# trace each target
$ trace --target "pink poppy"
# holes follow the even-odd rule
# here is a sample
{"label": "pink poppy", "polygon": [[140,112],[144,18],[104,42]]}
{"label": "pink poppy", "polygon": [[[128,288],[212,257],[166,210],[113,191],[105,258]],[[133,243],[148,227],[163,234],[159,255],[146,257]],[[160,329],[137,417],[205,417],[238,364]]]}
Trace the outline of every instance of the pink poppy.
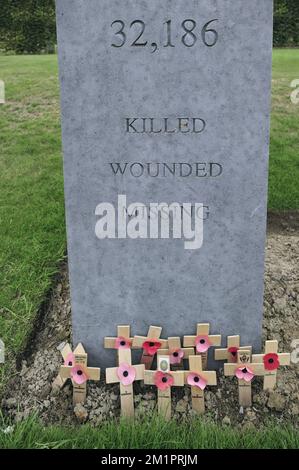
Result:
{"label": "pink poppy", "polygon": [[230,355],[230,361],[234,363],[237,362],[237,355],[239,348],[235,347],[230,347],[228,350],[228,351]]}
{"label": "pink poppy", "polygon": [[235,374],[238,379],[244,380],[247,382],[251,382],[254,377],[255,376],[253,371],[248,367],[243,366],[238,368],[237,369],[235,373]]}
{"label": "pink poppy", "polygon": [[115,343],[115,348],[118,349],[130,349],[131,347],[131,342],[130,340],[123,337],[117,337]]}
{"label": "pink poppy", "polygon": [[75,364],[75,356],[71,351],[66,357],[64,363],[65,366],[68,366],[73,367]]}
{"label": "pink poppy", "polygon": [[88,375],[86,373],[84,369],[84,367],[79,364],[76,364],[71,370],[71,377],[74,382],[79,385],[81,385],[85,383],[88,379]]}
{"label": "pink poppy", "polygon": [[117,375],[122,385],[126,386],[131,384],[134,382],[136,375],[136,371],[134,367],[126,363],[121,363],[117,370]]}
{"label": "pink poppy", "polygon": [[205,387],[206,389],[207,383],[206,379],[205,379],[198,374],[194,373],[190,373],[187,377],[187,381],[188,385],[197,387],[204,391]]}
{"label": "pink poppy", "polygon": [[170,355],[170,364],[174,365],[175,364],[179,364],[181,363],[183,358],[184,358],[184,351],[181,349],[177,349],[173,351],[172,351]]}
{"label": "pink poppy", "polygon": [[146,341],[145,341],[142,346],[145,353],[151,356],[153,356],[156,354],[157,350],[161,348],[162,345],[163,344],[155,339],[150,339]]}
{"label": "pink poppy", "polygon": [[196,349],[198,353],[203,353],[207,351],[212,345],[212,343],[210,341],[208,336],[206,335],[201,335],[196,337],[195,342]]}
{"label": "pink poppy", "polygon": [[172,386],[174,382],[174,380],[173,376],[169,373],[164,373],[160,371],[157,371],[155,374],[154,378],[154,382],[156,386],[158,389],[163,391]]}

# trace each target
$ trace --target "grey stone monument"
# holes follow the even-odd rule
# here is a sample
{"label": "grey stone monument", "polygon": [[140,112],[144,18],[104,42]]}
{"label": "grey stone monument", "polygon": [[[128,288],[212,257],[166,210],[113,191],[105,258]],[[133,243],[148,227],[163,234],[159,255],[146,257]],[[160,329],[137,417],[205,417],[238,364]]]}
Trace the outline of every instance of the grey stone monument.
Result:
{"label": "grey stone monument", "polygon": [[[196,333],[196,322],[210,322],[212,333],[241,334],[243,342],[260,349],[263,295],[264,255],[266,224],[272,42],[272,0],[57,0],[58,42],[61,88],[65,192],[74,343],[83,342],[93,364],[112,365],[115,361],[115,355],[103,349],[103,337],[114,335],[118,324],[131,324],[133,334],[146,334],[150,324],[163,326],[163,337]],[[162,209],[174,203],[166,214],[162,222]]]}

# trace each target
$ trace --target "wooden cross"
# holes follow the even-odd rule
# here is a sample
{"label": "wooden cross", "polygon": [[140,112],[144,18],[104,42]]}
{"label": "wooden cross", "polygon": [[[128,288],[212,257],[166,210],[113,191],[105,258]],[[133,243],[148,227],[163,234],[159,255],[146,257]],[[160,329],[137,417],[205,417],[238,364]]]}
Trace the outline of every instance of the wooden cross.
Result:
{"label": "wooden cross", "polygon": [[263,364],[256,363],[252,363],[251,358],[251,350],[239,350],[237,354],[237,363],[224,363],[224,376],[234,376],[238,377],[239,401],[240,406],[247,407],[251,406],[252,402],[252,395],[251,380],[255,375],[259,376],[263,376],[265,373]]}
{"label": "wooden cross", "polygon": [[138,349],[143,348],[143,353],[141,359],[141,363],[145,365],[145,369],[150,369],[152,365],[154,357],[158,349],[164,349],[168,347],[168,341],[160,338],[162,330],[161,327],[154,326],[150,326],[147,336],[134,336],[132,347]]}
{"label": "wooden cross", "polygon": [[[60,346],[56,349],[59,349],[63,358],[64,361],[66,361],[69,355],[73,354],[71,347],[69,343],[64,343],[61,348]],[[53,387],[55,387],[62,388],[67,380],[67,378],[63,378],[59,372],[53,383]],[[70,365],[72,364],[67,364]]]}
{"label": "wooden cross", "polygon": [[[84,349],[83,345],[80,342],[74,351],[75,364],[69,365],[64,365],[60,367],[60,374],[63,380],[66,379],[71,378],[73,385],[73,402],[75,406],[78,403],[84,403],[86,398],[86,388],[87,380],[94,380],[98,381],[100,378],[100,368],[87,367],[87,354]],[[80,383],[78,383],[78,379],[81,382],[82,379],[85,379]]]}
{"label": "wooden cross", "polygon": [[168,349],[159,349],[157,353],[159,355],[169,355],[170,359],[171,369],[174,370],[180,370],[184,369],[184,359],[188,359],[190,355],[194,355],[194,347],[188,348],[182,348],[181,341],[180,337],[168,337]]}
{"label": "wooden cross", "polygon": [[144,371],[145,369],[144,364],[136,365],[132,366],[131,349],[122,349],[118,351],[119,355],[119,367],[109,368],[106,369],[106,384],[119,383],[120,385],[121,413],[125,417],[134,417],[134,407],[133,384],[134,381],[143,380],[144,378]]}
{"label": "wooden cross", "polygon": [[282,366],[286,366],[290,365],[290,353],[278,353],[278,340],[273,340],[271,341],[266,341],[265,346],[265,350],[264,354],[254,354],[252,358],[253,363],[263,363],[265,371],[263,390],[272,390],[275,388],[277,381],[277,373],[278,367]]}
{"label": "wooden cross", "polygon": [[119,354],[120,350],[124,350],[131,349],[132,347],[133,338],[131,337],[130,330],[130,326],[128,325],[121,325],[117,326],[117,337],[105,337],[104,340],[104,348],[117,350],[118,354],[118,364],[120,363]]}
{"label": "wooden cross", "polygon": [[251,351],[253,347],[249,346],[240,346],[240,337],[241,336],[238,335],[234,336],[228,336],[227,339],[227,347],[225,348],[215,349],[215,359],[216,361],[225,360],[230,363],[233,363],[237,361],[237,354],[238,350],[247,350]]}
{"label": "wooden cross", "polygon": [[204,390],[207,385],[213,386],[217,385],[217,377],[215,371],[203,371],[202,366],[202,359],[201,355],[190,355],[189,358],[189,370],[184,372],[185,378],[185,384],[191,386],[192,408],[199,414],[203,414],[205,410],[204,395]]}
{"label": "wooden cross", "polygon": [[[207,369],[208,349],[212,346],[221,346],[221,335],[209,335],[210,329],[210,323],[197,323],[197,331],[196,336],[184,336],[184,347],[196,347],[196,354],[200,354],[202,358],[202,369]],[[201,348],[204,352],[199,352]]]}
{"label": "wooden cross", "polygon": [[[158,412],[164,419],[169,420],[171,417],[171,388],[174,386],[184,386],[184,371],[173,371],[157,370],[155,371],[145,370],[144,375],[144,383],[148,385],[155,385],[158,390]],[[158,355],[158,364],[164,361],[160,362],[163,356]]]}

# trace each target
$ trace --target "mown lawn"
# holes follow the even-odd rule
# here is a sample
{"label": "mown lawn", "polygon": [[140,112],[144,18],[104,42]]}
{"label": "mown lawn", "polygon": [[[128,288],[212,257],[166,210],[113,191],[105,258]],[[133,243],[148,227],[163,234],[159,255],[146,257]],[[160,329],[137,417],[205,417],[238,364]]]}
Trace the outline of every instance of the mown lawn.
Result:
{"label": "mown lawn", "polygon": [[299,49],[295,50],[275,50],[273,57],[272,103],[271,137],[270,152],[269,195],[269,201],[268,205],[270,209],[280,210],[299,209],[299,104],[296,105],[291,102],[290,95],[294,89],[290,87],[292,81],[299,78]]}
{"label": "mown lawn", "polygon": [[[0,390],[11,361],[24,345],[39,306],[51,284],[51,278],[64,254],[65,240],[63,189],[57,60],[56,56],[1,56],[0,61],[0,77],[6,84],[6,105],[0,105],[0,181],[1,185],[0,204],[0,336],[5,342],[7,350],[6,365],[0,367]],[[299,105],[295,106],[290,101],[290,82],[299,76],[299,50],[275,50],[274,54],[273,77],[273,104],[269,196],[269,207],[276,210],[295,209],[299,208]]]}
{"label": "mown lawn", "polygon": [[6,344],[7,356],[6,368],[0,367],[3,376],[11,358],[23,347],[26,338],[32,327],[33,320],[39,306],[51,284],[51,277],[57,268],[58,262],[63,256],[65,249],[65,235],[61,143],[58,89],[57,66],[56,56],[14,57],[0,57],[0,78],[6,83],[6,105],[0,105],[0,133],[1,137],[0,158],[0,180],[1,184],[0,199],[0,335]]}
{"label": "mown lawn", "polygon": [[204,422],[199,418],[187,423],[165,422],[155,417],[147,417],[132,424],[124,421],[106,423],[96,429],[86,425],[74,428],[54,426],[44,427],[33,417],[12,427],[0,419],[0,449],[125,449],[248,449],[299,449],[299,431],[286,426],[270,426],[260,429],[248,429],[244,431],[228,427],[220,427],[214,424]]}

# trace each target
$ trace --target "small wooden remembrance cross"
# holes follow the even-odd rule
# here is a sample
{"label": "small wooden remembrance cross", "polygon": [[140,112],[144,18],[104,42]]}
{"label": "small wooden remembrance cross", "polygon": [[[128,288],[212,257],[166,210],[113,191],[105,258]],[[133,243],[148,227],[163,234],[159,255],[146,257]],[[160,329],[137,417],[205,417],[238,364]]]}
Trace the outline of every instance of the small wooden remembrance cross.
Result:
{"label": "small wooden remembrance cross", "polygon": [[202,358],[202,368],[205,369],[207,368],[208,351],[211,346],[221,346],[221,335],[209,335],[210,329],[210,323],[197,323],[197,332],[196,336],[184,336],[184,347],[196,347],[196,354],[200,354]]}
{"label": "small wooden remembrance cross", "polygon": [[[62,357],[64,361],[64,365],[68,365],[70,366],[75,364],[73,364],[74,358],[73,353],[71,347],[69,343],[63,343],[56,349],[59,349],[61,353]],[[68,378],[63,378],[59,372],[53,383],[53,387],[55,387],[62,388],[64,385]]]}
{"label": "small wooden remembrance cross", "polygon": [[230,363],[238,362],[237,361],[237,352],[240,350],[247,350],[251,351],[253,347],[249,346],[240,346],[240,338],[239,334],[234,336],[228,336],[227,339],[227,346],[228,347],[224,348],[215,349],[215,359],[216,361],[225,360]]}
{"label": "small wooden remembrance cross", "polygon": [[98,381],[100,378],[100,368],[87,367],[87,354],[84,349],[83,345],[80,342],[75,349],[73,354],[74,362],[72,360],[72,365],[64,365],[60,367],[60,375],[63,380],[69,378],[72,380],[73,386],[73,402],[75,406],[78,403],[84,403],[86,398],[86,386],[88,380],[94,380]]}
{"label": "small wooden remembrance cross", "polygon": [[205,410],[204,395],[204,390],[207,385],[211,385],[213,386],[217,385],[217,377],[215,371],[203,371],[202,366],[202,357],[199,355],[189,356],[189,370],[184,372],[185,376],[185,384],[191,386],[192,408],[199,414],[203,414]]}
{"label": "small wooden remembrance cross", "polygon": [[160,370],[153,371],[145,370],[144,375],[144,383],[148,385],[155,385],[158,390],[158,410],[159,414],[167,420],[171,419],[171,388],[174,386],[184,386],[184,371],[170,371],[164,364],[169,364],[169,357],[164,355],[165,361],[163,356],[158,355],[158,366],[161,365]]}
{"label": "small wooden remembrance cross", "polygon": [[141,359],[141,363],[145,365],[145,369],[150,369],[152,365],[154,357],[158,350],[159,349],[163,348],[163,349],[168,347],[168,341],[160,338],[162,330],[161,327],[154,326],[150,326],[146,337],[142,336],[134,336],[132,347],[138,349],[143,348],[143,353]]}
{"label": "small wooden remembrance cross", "polygon": [[110,349],[114,349],[118,351],[118,364],[120,364],[119,351],[124,350],[132,349],[132,345],[133,339],[131,336],[130,331],[130,326],[128,325],[120,325],[118,326],[117,327],[117,337],[105,337],[104,340],[104,348]]}
{"label": "small wooden remembrance cross", "polygon": [[144,364],[136,365],[132,366],[131,349],[119,349],[118,352],[119,362],[119,366],[114,368],[106,368],[106,384],[116,383],[120,383],[121,414],[125,417],[134,417],[134,407],[133,384],[134,381],[144,379]]}
{"label": "small wooden remembrance cross", "polygon": [[265,369],[264,384],[263,386],[264,390],[272,390],[275,388],[277,381],[277,371],[280,366],[286,366],[290,365],[290,353],[278,353],[278,340],[274,340],[270,341],[266,341],[265,346],[265,354],[254,354],[252,358],[253,363],[263,363]]}
{"label": "small wooden remembrance cross", "polygon": [[240,406],[247,407],[251,406],[252,402],[252,393],[251,382],[254,376],[263,376],[265,372],[263,364],[253,364],[251,360],[251,350],[239,350],[237,354],[237,363],[224,363],[224,376],[235,376],[238,378],[239,400]]}
{"label": "small wooden remembrance cross", "polygon": [[157,353],[159,355],[169,355],[171,368],[173,370],[180,370],[184,369],[184,359],[188,359],[190,355],[194,355],[194,347],[186,348],[182,348],[181,341],[180,337],[168,337],[168,349],[159,349]]}

